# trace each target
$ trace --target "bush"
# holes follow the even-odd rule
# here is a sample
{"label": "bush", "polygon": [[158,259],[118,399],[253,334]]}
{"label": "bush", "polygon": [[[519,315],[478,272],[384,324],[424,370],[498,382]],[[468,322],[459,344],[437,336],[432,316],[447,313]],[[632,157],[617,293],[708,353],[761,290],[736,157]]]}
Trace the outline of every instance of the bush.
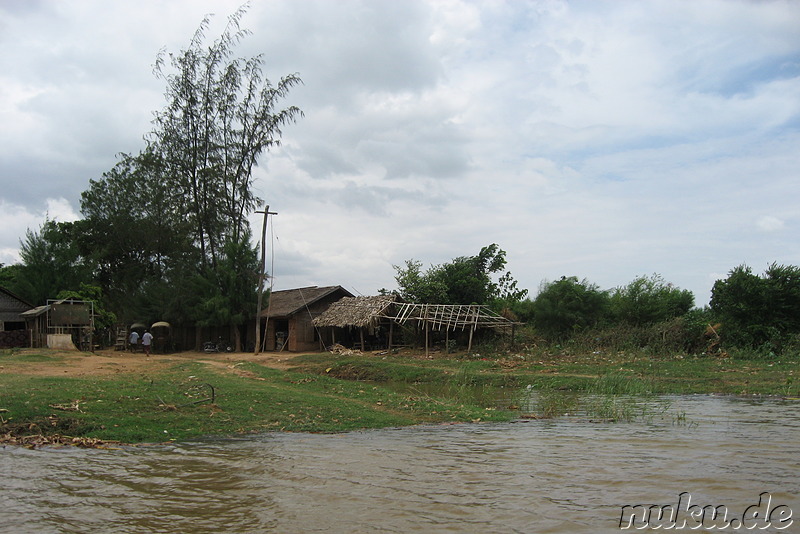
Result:
{"label": "bush", "polygon": [[533,303],[533,323],[539,333],[550,341],[558,341],[568,339],[577,333],[593,327],[600,323],[607,315],[608,309],[608,294],[604,291],[599,290],[598,286],[585,280],[579,281],[577,277],[563,277],[555,282],[544,282],[539,293]]}
{"label": "bush", "polygon": [[755,275],[749,267],[742,265],[733,269],[725,280],[719,280],[713,285],[710,306],[723,325],[721,336],[723,344],[729,349],[734,348],[753,349],[760,353],[781,353],[796,343],[795,338],[800,332],[800,268],[793,266],[785,266],[772,263],[762,276]]}

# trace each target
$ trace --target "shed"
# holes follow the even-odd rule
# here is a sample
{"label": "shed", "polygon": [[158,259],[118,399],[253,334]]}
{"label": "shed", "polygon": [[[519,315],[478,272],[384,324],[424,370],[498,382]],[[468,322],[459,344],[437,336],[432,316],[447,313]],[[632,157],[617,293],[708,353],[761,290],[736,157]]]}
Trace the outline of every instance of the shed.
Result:
{"label": "shed", "polygon": [[7,289],[0,287],[0,348],[19,347],[24,347],[29,345],[28,332],[26,328],[26,322],[23,313],[34,307]]}
{"label": "shed", "polygon": [[94,350],[93,334],[94,326],[94,302],[71,299],[61,299],[59,300],[48,300],[48,304],[31,309],[21,314],[26,322],[31,333],[31,346],[35,348],[48,347],[52,348],[73,349],[79,346],[81,350]]}
{"label": "shed", "polygon": [[321,341],[313,324],[313,319],[322,313],[333,303],[344,297],[353,297],[352,293],[340,286],[310,287],[276,291],[271,292],[266,309],[262,311],[260,325],[266,329],[263,338],[264,350],[312,351],[320,348]]}

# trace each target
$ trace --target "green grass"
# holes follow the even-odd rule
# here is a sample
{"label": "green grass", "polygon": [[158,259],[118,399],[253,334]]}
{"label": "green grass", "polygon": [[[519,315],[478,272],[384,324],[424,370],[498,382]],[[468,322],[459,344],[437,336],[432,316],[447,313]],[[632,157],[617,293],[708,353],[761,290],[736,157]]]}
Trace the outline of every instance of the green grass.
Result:
{"label": "green grass", "polygon": [[[676,356],[652,358],[640,353],[569,355],[508,355],[494,358],[454,357],[427,359],[398,356],[312,354],[294,357],[292,371],[281,371],[250,363],[236,364],[240,374],[218,371],[199,363],[185,363],[160,372],[79,378],[42,377],[13,373],[15,365],[43,362],[58,364],[60,355],[30,353],[0,355],[0,434],[58,434],[132,443],[188,439],[200,436],[272,431],[334,432],[432,422],[508,420],[526,410],[545,418],[578,411],[608,420],[646,419],[666,411],[642,401],[655,399],[657,395],[699,393],[800,396],[793,379],[800,363],[789,359],[744,359]],[[524,396],[530,390],[536,391],[536,406],[526,406]]]}
{"label": "green grass", "polygon": [[135,376],[128,375],[111,378],[56,378],[6,374],[0,375],[0,434],[8,431],[49,434],[61,434],[132,443],[187,439],[198,436],[273,431],[330,432],[406,425],[425,422],[494,420],[508,420],[512,414],[477,405],[413,394],[400,394],[385,387],[338,379],[332,377],[274,370],[254,364],[241,364],[240,368],[253,374],[247,377],[217,373],[199,364],[178,365],[165,373]]}

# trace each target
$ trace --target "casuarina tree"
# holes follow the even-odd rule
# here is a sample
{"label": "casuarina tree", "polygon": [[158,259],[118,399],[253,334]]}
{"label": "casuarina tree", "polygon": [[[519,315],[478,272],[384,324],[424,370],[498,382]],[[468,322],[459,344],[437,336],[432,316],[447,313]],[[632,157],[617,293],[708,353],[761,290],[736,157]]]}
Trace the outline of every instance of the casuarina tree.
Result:
{"label": "casuarina tree", "polygon": [[[199,324],[228,317],[232,325],[239,324],[243,314],[251,313],[248,302],[255,290],[257,275],[248,217],[261,203],[253,188],[253,169],[266,150],[279,145],[283,127],[303,115],[297,106],[280,107],[280,103],[301,80],[297,74],[286,75],[274,84],[265,76],[263,56],[237,57],[234,49],[250,32],[239,27],[246,10],[243,6],[229,17],[221,35],[210,44],[206,38],[211,19],[205,17],[186,48],[174,54],[163,50],[157,55],[153,73],[166,83],[166,106],[155,114],[152,131],[146,136],[147,148],[137,156],[123,156],[120,164],[98,181],[92,181],[90,189],[83,195],[81,208],[86,220],[84,231],[87,251],[96,251],[104,286],[124,288],[120,294],[148,291],[148,306],[159,305],[164,316],[169,312],[184,319],[191,317]],[[215,303],[213,317],[203,315],[211,302]],[[164,287],[172,288],[167,295],[153,293]],[[253,283],[231,284],[232,277]]]}

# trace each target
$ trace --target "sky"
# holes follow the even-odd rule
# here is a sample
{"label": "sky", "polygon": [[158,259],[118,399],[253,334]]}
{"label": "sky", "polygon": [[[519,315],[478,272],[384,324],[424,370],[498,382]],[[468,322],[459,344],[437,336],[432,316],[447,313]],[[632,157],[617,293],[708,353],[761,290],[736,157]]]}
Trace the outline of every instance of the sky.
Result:
{"label": "sky", "polygon": [[[252,32],[234,51],[241,58],[263,54],[265,73],[272,81],[296,72],[303,81],[281,103],[300,106],[305,116],[283,129],[282,145],[263,155],[254,173],[254,190],[274,212],[267,238],[268,267],[275,290],[314,285],[341,285],[353,293],[368,295],[396,287],[395,267],[412,258],[427,267],[474,255],[493,242],[506,252],[507,268],[533,298],[543,283],[574,275],[607,290],[653,274],[694,293],[697,306],[707,305],[714,282],[742,263],[762,274],[770,263],[800,264],[800,2],[716,0],[467,1],[457,0],[253,0],[241,24]],[[155,113],[165,107],[164,82],[152,74],[158,51],[178,52],[186,46],[205,15],[212,14],[208,38],[218,37],[240,0],[0,0],[0,264],[18,263],[20,242],[48,218],[62,222],[80,219],[80,194],[116,164],[120,153],[139,153]],[[251,218],[256,237],[262,228],[260,214]]]}

